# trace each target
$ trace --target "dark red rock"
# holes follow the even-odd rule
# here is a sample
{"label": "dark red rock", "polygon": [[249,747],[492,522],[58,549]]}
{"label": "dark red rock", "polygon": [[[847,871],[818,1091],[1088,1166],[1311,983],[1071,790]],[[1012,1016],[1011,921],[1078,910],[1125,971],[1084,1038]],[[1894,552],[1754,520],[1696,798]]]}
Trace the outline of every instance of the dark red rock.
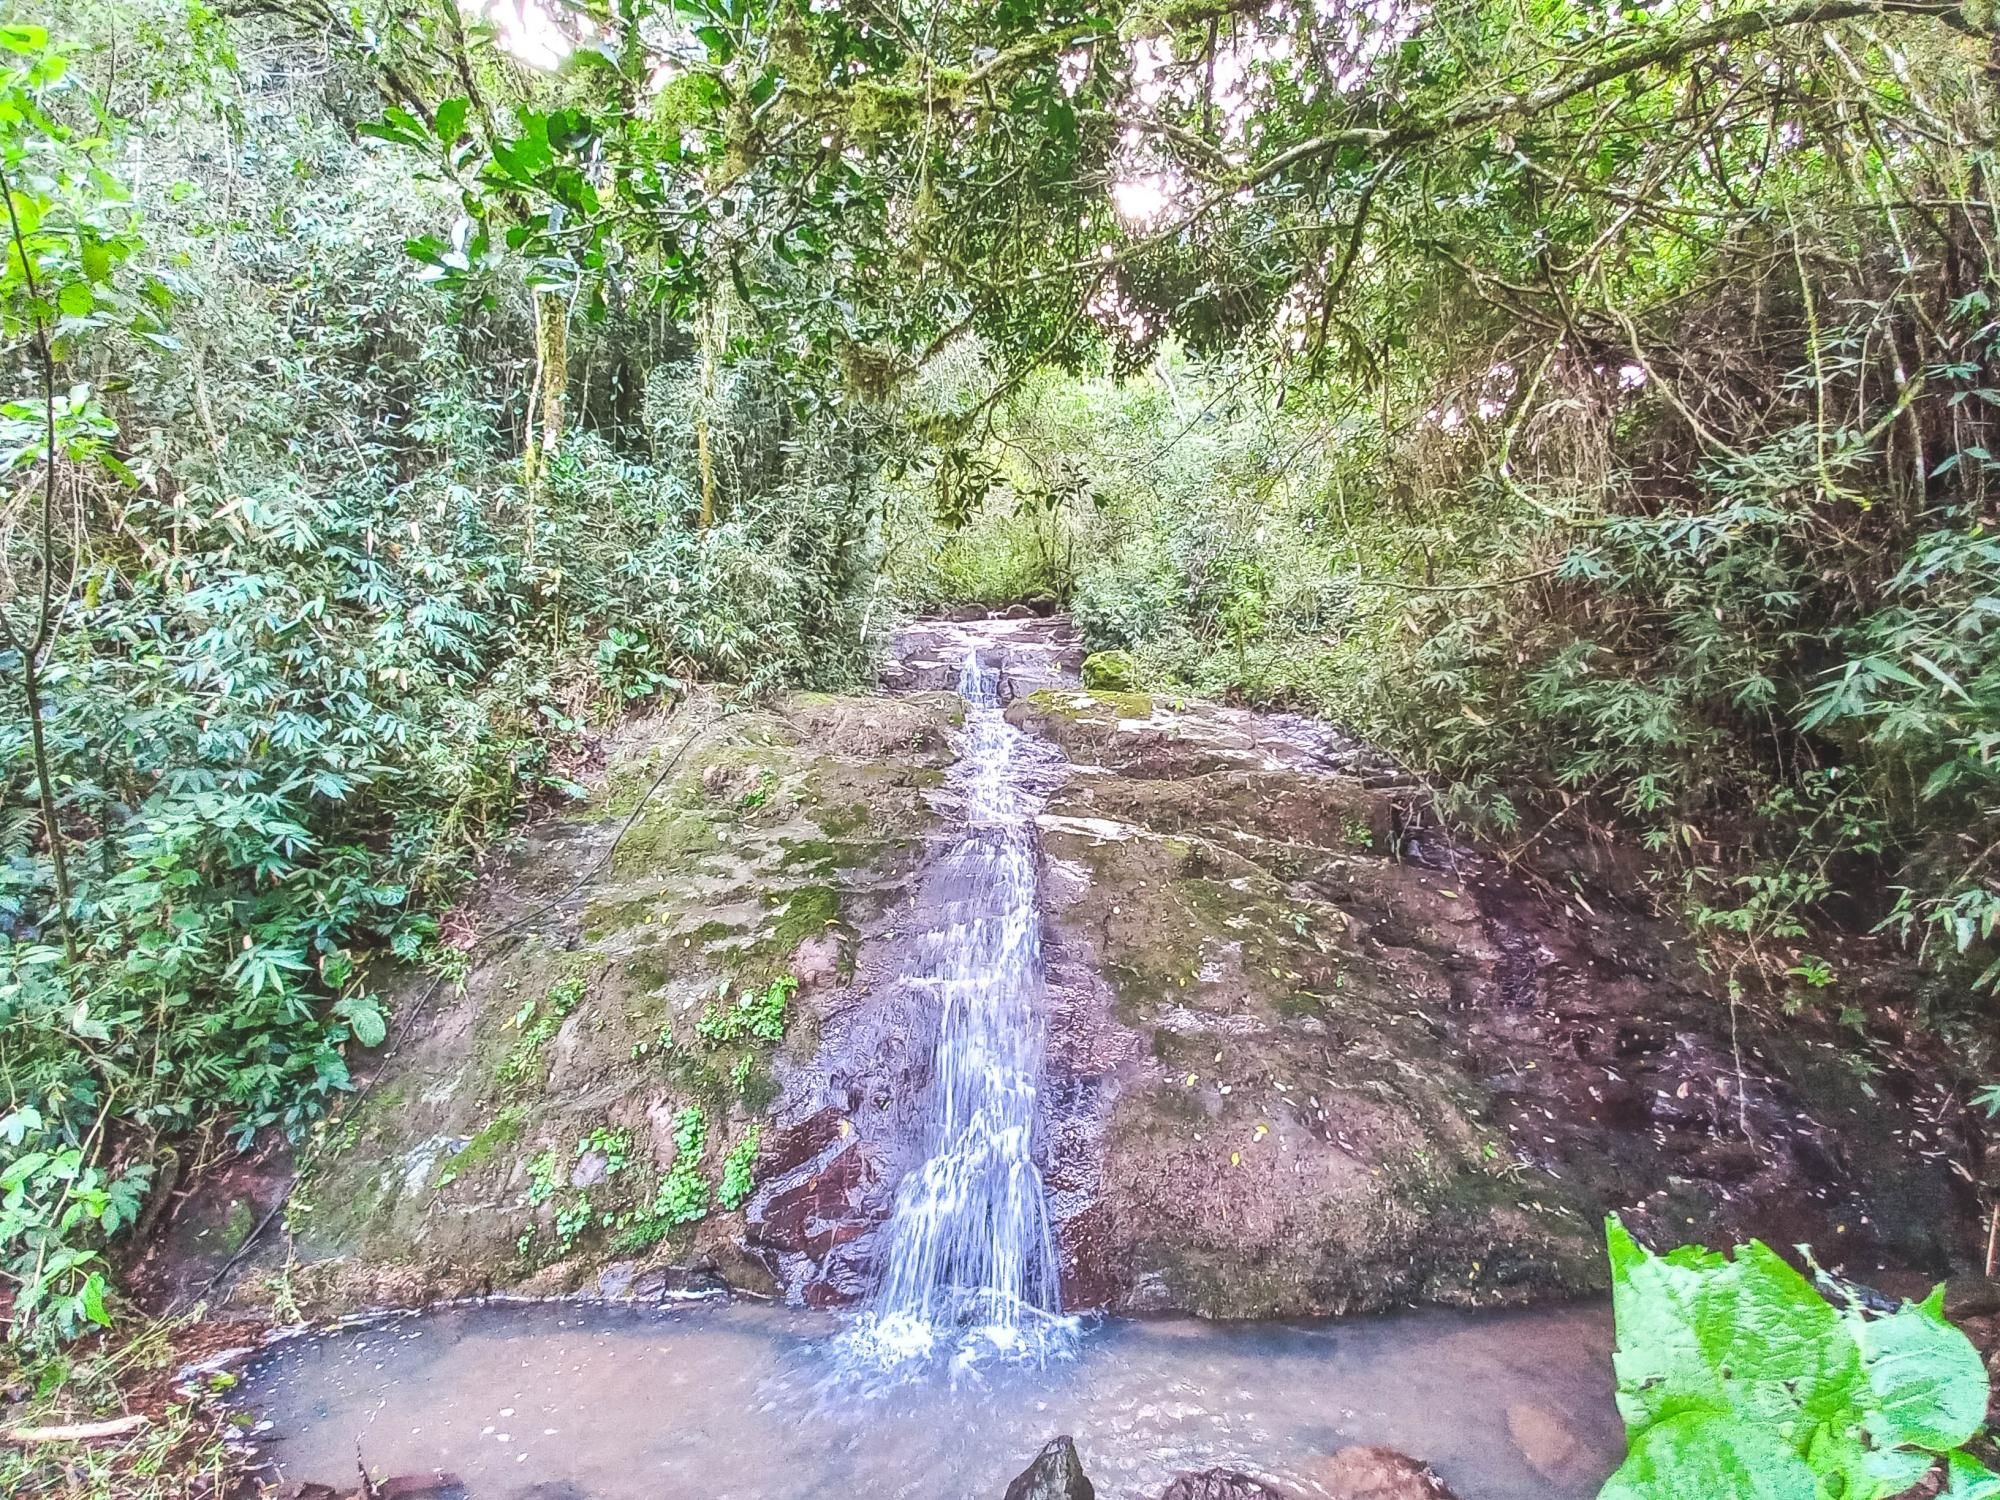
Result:
{"label": "dark red rock", "polygon": [[852,1242],[873,1225],[855,1217],[856,1195],[872,1175],[862,1152],[854,1145],[833,1155],[815,1174],[767,1199],[761,1206],[757,1231],[759,1242],[784,1250],[797,1251],[818,1261],[834,1248]]}
{"label": "dark red rock", "polygon": [[774,1128],[766,1132],[759,1156],[759,1176],[767,1178],[788,1172],[810,1160],[839,1139],[844,1113],[830,1105],[790,1126]]}

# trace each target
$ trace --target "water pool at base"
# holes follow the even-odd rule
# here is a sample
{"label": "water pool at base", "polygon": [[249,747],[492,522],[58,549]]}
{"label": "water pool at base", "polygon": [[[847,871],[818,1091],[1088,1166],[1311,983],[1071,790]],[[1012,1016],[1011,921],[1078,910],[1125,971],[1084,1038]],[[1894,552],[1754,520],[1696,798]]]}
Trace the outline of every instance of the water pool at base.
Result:
{"label": "water pool at base", "polygon": [[640,1309],[568,1304],[470,1306],[289,1340],[258,1360],[243,1382],[244,1405],[276,1425],[258,1440],[286,1477],[352,1485],[357,1453],[377,1475],[451,1470],[474,1500],[808,1500],[840,1495],[996,1500],[1051,1435],[1072,1433],[1101,1500],[1152,1500],[1176,1472],[1220,1465],[1238,1468],[1304,1497],[1324,1496],[1317,1468],[1335,1450],[1353,1443],[1386,1445],[1429,1461],[1463,1500],[1587,1500],[1624,1450],[1612,1397],[1610,1310],[1594,1306],[1500,1313],[1425,1312],[1318,1324],[1210,1324],[1191,1320],[1107,1321],[1083,1335],[1073,1358],[1041,1369],[1003,1367],[952,1382],[940,1371],[869,1396],[838,1368],[839,1318],[741,1302]]}

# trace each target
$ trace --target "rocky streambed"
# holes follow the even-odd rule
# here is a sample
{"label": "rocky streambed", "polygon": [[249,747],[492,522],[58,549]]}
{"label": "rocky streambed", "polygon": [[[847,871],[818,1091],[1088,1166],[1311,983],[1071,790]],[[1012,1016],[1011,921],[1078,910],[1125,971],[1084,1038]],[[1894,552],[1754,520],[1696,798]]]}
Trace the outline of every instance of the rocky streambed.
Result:
{"label": "rocky streambed", "polygon": [[922,622],[899,637],[876,694],[805,695],[734,713],[700,697],[619,730],[585,807],[538,823],[454,921],[471,956],[464,975],[403,990],[394,1037],[356,1107],[310,1152],[276,1229],[244,1246],[295,1170],[278,1156],[214,1177],[175,1213],[152,1271],[155,1286],[200,1289],[220,1267],[231,1306],[303,1319],[503,1293],[648,1301],[721,1288],[819,1311],[855,1305],[875,1283],[897,1186],[920,1161],[937,1017],[906,975],[940,925],[935,867],[964,821],[957,674],[969,649],[996,667],[1007,720],[1029,738],[1045,977],[1034,1020],[1046,1033],[1035,1140],[1069,1311],[1280,1319],[1428,1304],[1483,1308],[1573,1297],[1602,1289],[1601,1217],[1614,1209],[1648,1239],[1802,1243],[1864,1281],[1883,1266],[1942,1270],[1966,1250],[1951,1181],[1907,1150],[1917,1100],[1856,1072],[1806,1027],[1769,1031],[1722,1003],[1673,930],[1626,909],[1604,885],[1519,876],[1438,830],[1423,789],[1325,723],[1078,685],[1079,647],[1060,619]]}

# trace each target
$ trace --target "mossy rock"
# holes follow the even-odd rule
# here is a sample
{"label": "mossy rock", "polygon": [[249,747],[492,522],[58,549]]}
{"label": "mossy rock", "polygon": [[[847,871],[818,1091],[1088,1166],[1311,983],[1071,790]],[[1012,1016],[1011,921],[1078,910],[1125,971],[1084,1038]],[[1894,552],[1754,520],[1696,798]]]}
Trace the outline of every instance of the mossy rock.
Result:
{"label": "mossy rock", "polygon": [[[506,1290],[536,1295],[596,1291],[608,1265],[736,1261],[745,1221],[716,1196],[725,1155],[778,1105],[786,1055],[814,1052],[824,1005],[836,1003],[861,948],[902,896],[934,815],[924,793],[950,758],[947,703],[815,696],[710,721],[676,762],[682,732],[671,717],[632,722],[610,749],[585,809],[525,833],[511,865],[469,903],[476,930],[503,922],[523,891],[566,890],[581,864],[591,871],[582,888],[520,940],[480,950],[464,979],[409,1016],[402,1045],[346,1120],[349,1150],[325,1153],[291,1204],[297,1263],[274,1284],[249,1271],[239,1292],[247,1300],[287,1292],[320,1316],[381,1300],[425,1300]],[[805,962],[813,977],[790,996],[783,1036],[747,1036],[724,1048],[696,1028],[715,997],[765,985]],[[710,1146],[700,1167],[710,1210],[695,1222],[668,1223],[657,1206],[675,1156],[671,1122],[691,1106],[705,1112]]]}

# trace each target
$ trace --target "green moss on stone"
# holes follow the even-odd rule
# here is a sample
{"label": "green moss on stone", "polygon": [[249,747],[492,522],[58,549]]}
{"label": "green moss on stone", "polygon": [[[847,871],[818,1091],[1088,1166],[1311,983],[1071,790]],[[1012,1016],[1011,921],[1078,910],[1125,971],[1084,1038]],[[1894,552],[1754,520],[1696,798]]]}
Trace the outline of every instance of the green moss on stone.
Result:
{"label": "green moss on stone", "polygon": [[1139,670],[1138,664],[1131,654],[1121,649],[1093,652],[1084,659],[1081,670],[1082,682],[1087,689],[1097,692],[1131,693],[1137,690]]}
{"label": "green moss on stone", "polygon": [[527,1111],[516,1104],[505,1109],[483,1128],[462,1148],[443,1163],[433,1186],[442,1188],[486,1165],[496,1154],[518,1140],[524,1127]]}
{"label": "green moss on stone", "polygon": [[233,1253],[242,1247],[255,1227],[257,1216],[251,1204],[246,1200],[239,1199],[232,1202],[224,1220],[219,1229],[220,1237],[224,1248]]}
{"label": "green moss on stone", "polygon": [[788,955],[805,939],[817,935],[838,922],[841,908],[840,891],[832,885],[814,884],[800,887],[786,897],[771,933],[771,945],[780,953]]}

